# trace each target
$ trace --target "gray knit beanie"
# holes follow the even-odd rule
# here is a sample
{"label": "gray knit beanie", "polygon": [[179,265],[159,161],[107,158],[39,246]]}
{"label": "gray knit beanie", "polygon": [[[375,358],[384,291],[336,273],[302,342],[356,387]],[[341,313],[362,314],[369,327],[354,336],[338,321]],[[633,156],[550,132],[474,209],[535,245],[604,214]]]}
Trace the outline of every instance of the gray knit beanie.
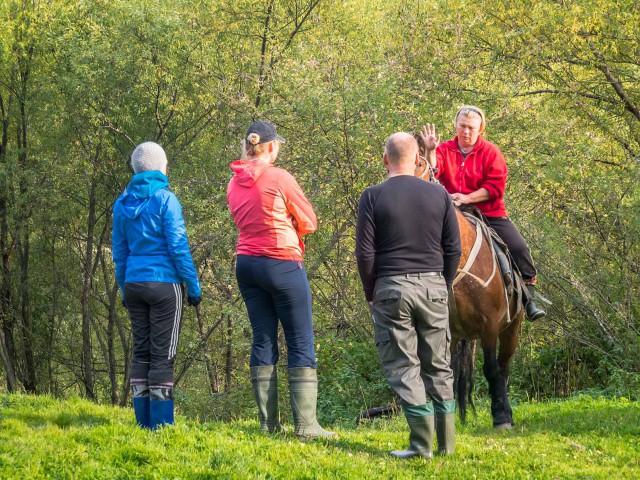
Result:
{"label": "gray knit beanie", "polygon": [[145,142],[136,147],[131,156],[131,165],[135,174],[151,170],[162,170],[167,164],[167,157],[162,147],[154,142]]}

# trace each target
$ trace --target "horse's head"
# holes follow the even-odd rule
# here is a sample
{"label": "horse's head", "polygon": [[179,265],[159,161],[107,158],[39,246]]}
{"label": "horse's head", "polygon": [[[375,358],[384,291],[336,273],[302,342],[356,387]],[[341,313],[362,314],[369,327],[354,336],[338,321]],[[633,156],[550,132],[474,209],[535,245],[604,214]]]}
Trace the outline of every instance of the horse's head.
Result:
{"label": "horse's head", "polygon": [[415,133],[414,137],[417,141],[419,149],[419,160],[418,164],[415,169],[414,174],[417,177],[426,181],[437,182],[433,171],[431,167],[429,162],[426,157],[426,148],[423,140],[419,133]]}

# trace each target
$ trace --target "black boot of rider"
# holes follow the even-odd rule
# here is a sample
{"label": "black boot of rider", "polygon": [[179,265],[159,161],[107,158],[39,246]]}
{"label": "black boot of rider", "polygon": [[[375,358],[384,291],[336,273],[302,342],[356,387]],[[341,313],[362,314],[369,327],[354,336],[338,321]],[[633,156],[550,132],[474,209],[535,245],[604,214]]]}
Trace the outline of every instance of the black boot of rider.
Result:
{"label": "black boot of rider", "polygon": [[528,293],[529,293],[527,302],[525,306],[526,316],[529,321],[534,321],[544,317],[547,315],[545,311],[537,306],[534,299],[535,291],[535,285],[527,285]]}

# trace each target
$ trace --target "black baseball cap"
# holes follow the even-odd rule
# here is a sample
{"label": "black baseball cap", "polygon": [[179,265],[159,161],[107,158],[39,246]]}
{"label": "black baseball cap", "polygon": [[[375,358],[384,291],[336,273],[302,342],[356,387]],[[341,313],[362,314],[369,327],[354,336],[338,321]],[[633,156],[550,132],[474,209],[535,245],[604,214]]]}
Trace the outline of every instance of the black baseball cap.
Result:
{"label": "black baseball cap", "polygon": [[279,140],[281,143],[285,143],[285,139],[277,134],[275,126],[267,122],[261,121],[257,121],[252,123],[249,127],[245,136],[246,139],[252,133],[258,134],[260,138],[258,143],[260,144],[268,142],[275,140]]}

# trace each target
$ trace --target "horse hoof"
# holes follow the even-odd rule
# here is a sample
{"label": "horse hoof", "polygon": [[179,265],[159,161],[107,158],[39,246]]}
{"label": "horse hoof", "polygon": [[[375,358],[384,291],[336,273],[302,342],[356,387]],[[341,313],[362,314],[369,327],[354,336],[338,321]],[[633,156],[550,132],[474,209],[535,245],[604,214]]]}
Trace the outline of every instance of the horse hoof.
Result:
{"label": "horse hoof", "polygon": [[509,430],[513,428],[513,425],[510,423],[504,423],[502,424],[494,425],[494,429],[499,430]]}

